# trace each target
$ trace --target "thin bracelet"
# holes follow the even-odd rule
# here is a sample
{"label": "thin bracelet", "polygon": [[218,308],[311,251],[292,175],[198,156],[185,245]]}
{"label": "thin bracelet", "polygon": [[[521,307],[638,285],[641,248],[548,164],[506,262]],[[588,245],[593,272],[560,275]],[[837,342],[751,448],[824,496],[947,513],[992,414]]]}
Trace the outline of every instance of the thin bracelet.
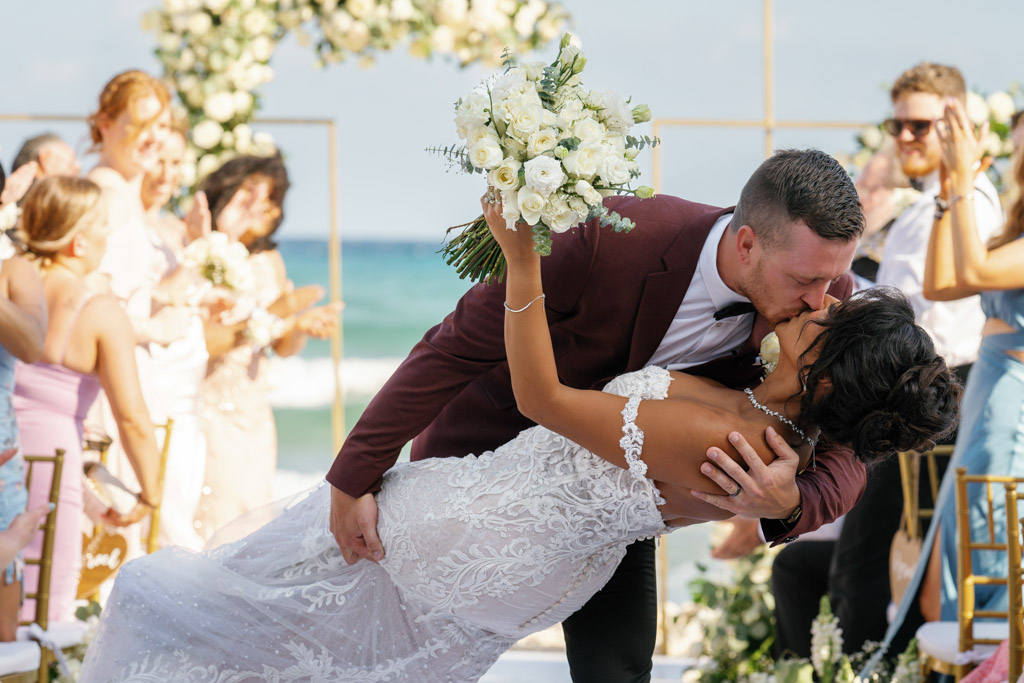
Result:
{"label": "thin bracelet", "polygon": [[546,295],[542,293],[533,299],[523,307],[518,309],[510,308],[506,300],[504,303],[504,306],[507,311],[513,313],[518,313],[522,312],[526,310],[534,303],[539,300],[542,300],[546,298]]}
{"label": "thin bracelet", "polygon": [[974,192],[973,190],[964,195],[953,195],[948,202],[950,206],[963,199],[973,200],[974,196]]}

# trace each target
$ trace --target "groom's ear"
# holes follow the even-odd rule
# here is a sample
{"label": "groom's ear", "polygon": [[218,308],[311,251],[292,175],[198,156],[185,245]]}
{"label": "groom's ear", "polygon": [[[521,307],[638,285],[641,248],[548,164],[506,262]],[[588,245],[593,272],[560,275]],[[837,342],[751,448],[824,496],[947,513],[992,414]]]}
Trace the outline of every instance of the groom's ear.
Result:
{"label": "groom's ear", "polygon": [[753,230],[749,225],[743,225],[736,231],[735,238],[735,245],[738,261],[744,266],[751,266],[755,259],[753,252],[757,247],[758,243],[756,235]]}

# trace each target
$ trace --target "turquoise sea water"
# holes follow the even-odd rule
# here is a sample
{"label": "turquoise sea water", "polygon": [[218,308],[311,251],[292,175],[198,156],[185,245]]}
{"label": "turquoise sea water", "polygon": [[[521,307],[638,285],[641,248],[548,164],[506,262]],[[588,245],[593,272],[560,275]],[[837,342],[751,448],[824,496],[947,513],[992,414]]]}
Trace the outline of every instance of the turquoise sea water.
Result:
{"label": "turquoise sea water", "polygon": [[[347,428],[351,428],[370,399],[424,333],[443,318],[472,283],[459,279],[436,252],[440,243],[370,242],[343,242],[342,249],[343,346],[342,382],[346,392],[345,413]],[[272,397],[279,438],[279,469],[297,489],[321,477],[332,464],[330,405],[333,389],[329,343],[312,340],[297,358],[278,359],[271,378],[276,387]],[[688,598],[687,584],[696,574],[696,561],[707,561],[709,525],[700,525],[675,532],[668,542],[670,571],[668,579],[670,599],[678,603]],[[297,286],[318,284],[328,289],[328,252],[325,240],[285,240],[280,245],[289,276]]]}

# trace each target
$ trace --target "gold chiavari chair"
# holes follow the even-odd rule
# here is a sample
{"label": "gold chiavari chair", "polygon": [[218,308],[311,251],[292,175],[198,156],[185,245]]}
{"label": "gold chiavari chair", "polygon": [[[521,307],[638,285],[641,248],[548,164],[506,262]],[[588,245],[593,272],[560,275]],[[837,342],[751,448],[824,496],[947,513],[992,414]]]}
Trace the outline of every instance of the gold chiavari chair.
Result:
{"label": "gold chiavari chair", "polygon": [[1007,540],[1008,578],[1008,600],[1009,658],[1008,681],[1017,681],[1024,670],[1024,587],[1024,564],[1022,554],[1021,534],[1024,529],[1024,520],[1019,520],[1019,499],[1023,496],[1016,483],[1006,483],[1006,512],[1008,536]]}
{"label": "gold chiavari chair", "polygon": [[[955,481],[957,529],[958,579],[958,622],[930,622],[923,625],[917,632],[921,671],[925,678],[933,671],[953,676],[958,681],[995,650],[998,645],[1010,635],[1008,610],[979,610],[976,606],[976,589],[980,586],[1009,586],[1008,572],[997,576],[976,573],[973,561],[973,552],[1009,552],[1011,539],[1017,532],[1017,519],[1009,517],[1010,510],[1006,509],[1008,524],[1004,535],[996,535],[996,489],[1008,485],[1015,488],[1024,483],[1024,478],[995,475],[968,475],[965,468],[957,468]],[[982,486],[982,500],[986,507],[987,517],[984,534],[979,538],[970,533],[968,486]]]}
{"label": "gold chiavari chair", "polygon": [[147,539],[147,553],[152,553],[159,549],[158,541],[161,512],[167,465],[174,422],[173,418],[168,418],[165,424],[156,427],[164,430],[164,438],[162,446],[159,466],[157,487],[160,494],[160,500],[151,512],[149,529]]}

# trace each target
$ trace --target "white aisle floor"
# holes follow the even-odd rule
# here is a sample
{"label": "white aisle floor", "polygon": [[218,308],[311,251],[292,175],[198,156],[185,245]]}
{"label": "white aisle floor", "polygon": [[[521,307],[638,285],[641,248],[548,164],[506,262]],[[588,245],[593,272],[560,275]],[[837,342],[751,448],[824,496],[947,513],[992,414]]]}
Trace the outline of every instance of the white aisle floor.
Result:
{"label": "white aisle floor", "polygon": [[[503,654],[491,670],[481,679],[481,683],[570,683],[569,669],[563,652],[551,652],[511,650]],[[683,672],[695,663],[691,659],[655,655],[651,683],[679,683]]]}

